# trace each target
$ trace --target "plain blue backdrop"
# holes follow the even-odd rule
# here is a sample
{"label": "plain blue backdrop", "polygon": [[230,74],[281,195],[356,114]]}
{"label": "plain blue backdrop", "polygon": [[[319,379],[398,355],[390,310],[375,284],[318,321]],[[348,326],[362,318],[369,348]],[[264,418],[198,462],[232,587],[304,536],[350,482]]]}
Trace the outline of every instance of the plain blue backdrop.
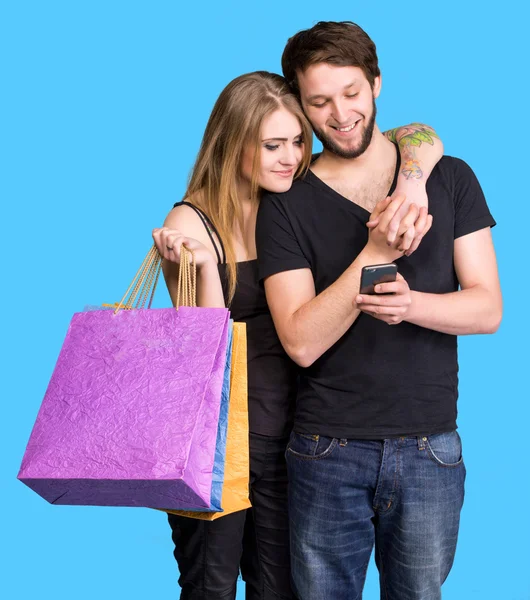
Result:
{"label": "plain blue backdrop", "polygon": [[[280,72],[280,56],[288,36],[321,20],[353,20],[362,25],[377,43],[384,86],[378,105],[381,129],[419,120],[434,126],[445,142],[446,153],[464,158],[476,171],[498,224],[494,231],[505,300],[505,318],[497,335],[460,339],[460,426],[468,472],[467,493],[455,566],[444,588],[444,599],[529,600],[530,524],[526,510],[530,492],[527,454],[529,421],[528,364],[528,230],[527,137],[528,15],[522,4],[507,0],[489,10],[487,3],[448,0],[428,3],[376,2],[206,2],[26,1],[1,2],[0,27],[1,86],[0,179],[3,270],[2,301],[1,476],[1,597],[8,599],[133,599],[178,597],[177,574],[168,527],[162,514],[149,510],[50,506],[16,479],[24,449],[72,314],[87,304],[118,301],[152,242],[150,233],[182,194],[211,108],[222,87],[236,75],[258,69]],[[364,598],[378,599],[376,570],[371,564]],[[170,305],[166,291],[160,291],[157,306]]]}

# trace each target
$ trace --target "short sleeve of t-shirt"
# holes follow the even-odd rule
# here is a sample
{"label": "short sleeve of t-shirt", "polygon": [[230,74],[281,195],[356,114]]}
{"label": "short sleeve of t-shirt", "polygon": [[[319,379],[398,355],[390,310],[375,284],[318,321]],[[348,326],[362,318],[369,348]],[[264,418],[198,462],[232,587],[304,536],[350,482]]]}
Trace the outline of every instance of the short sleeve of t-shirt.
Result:
{"label": "short sleeve of t-shirt", "polygon": [[496,223],[491,214],[487,205],[485,197],[477,178],[473,171],[468,164],[461,160],[454,158],[455,168],[454,194],[455,210],[454,239],[458,238],[487,227],[493,227]]}
{"label": "short sleeve of t-shirt", "polygon": [[265,194],[261,200],[257,216],[256,233],[256,242],[258,259],[259,275],[260,280],[274,274],[295,269],[310,268],[310,264],[305,256],[295,235],[285,207],[280,199],[272,194]]}

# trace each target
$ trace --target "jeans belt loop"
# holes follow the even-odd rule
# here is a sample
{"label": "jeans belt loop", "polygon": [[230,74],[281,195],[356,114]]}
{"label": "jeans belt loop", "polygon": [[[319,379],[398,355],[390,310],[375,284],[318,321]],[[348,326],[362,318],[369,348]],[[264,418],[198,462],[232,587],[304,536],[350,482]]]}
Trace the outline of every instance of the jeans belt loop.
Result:
{"label": "jeans belt loop", "polygon": [[426,446],[427,438],[426,436],[418,436],[417,439],[418,445],[418,449],[421,450],[425,450]]}

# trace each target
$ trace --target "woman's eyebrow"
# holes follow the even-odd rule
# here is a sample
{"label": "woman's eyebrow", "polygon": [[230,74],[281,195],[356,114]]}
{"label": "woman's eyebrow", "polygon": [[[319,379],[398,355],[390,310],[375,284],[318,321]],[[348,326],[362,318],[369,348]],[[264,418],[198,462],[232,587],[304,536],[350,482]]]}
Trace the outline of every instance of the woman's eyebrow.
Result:
{"label": "woman's eyebrow", "polygon": [[[284,141],[284,142],[288,141],[288,138],[272,137],[274,138],[267,138],[262,140],[262,142],[273,141]],[[301,132],[296,135],[292,138],[294,139],[298,137],[302,136],[303,133]]]}

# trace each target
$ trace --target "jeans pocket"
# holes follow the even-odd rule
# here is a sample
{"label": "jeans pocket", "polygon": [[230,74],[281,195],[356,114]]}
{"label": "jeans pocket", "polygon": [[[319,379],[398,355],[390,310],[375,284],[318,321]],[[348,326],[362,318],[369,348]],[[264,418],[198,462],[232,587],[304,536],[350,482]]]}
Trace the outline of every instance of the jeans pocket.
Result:
{"label": "jeans pocket", "polygon": [[318,435],[314,435],[292,432],[289,443],[287,447],[287,453],[299,458],[307,460],[316,460],[325,458],[331,454],[338,444],[339,439]]}
{"label": "jeans pocket", "polygon": [[426,446],[430,457],[439,465],[445,467],[457,467],[463,462],[462,449],[462,445],[460,437],[457,431],[452,431],[446,433],[436,434],[428,437]]}

